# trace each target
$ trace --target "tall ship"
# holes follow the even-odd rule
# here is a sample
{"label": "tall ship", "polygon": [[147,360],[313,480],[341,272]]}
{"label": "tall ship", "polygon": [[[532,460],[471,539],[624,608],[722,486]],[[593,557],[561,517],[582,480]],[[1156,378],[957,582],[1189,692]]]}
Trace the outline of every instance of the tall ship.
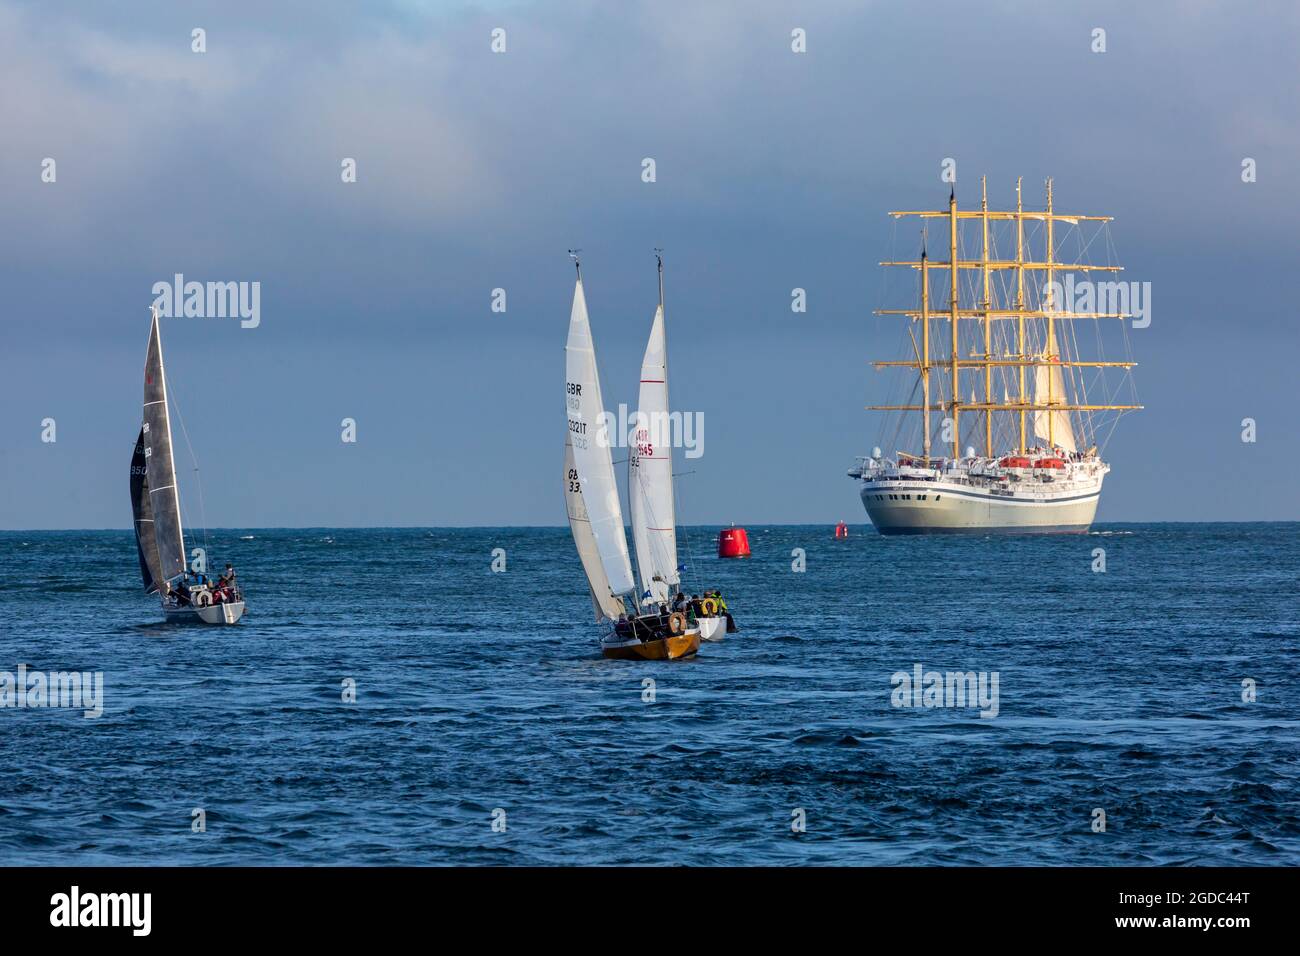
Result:
{"label": "tall ship", "polygon": [[[905,290],[906,308],[879,308],[875,314],[903,319],[898,359],[875,361],[876,369],[891,372],[890,404],[867,406],[881,413],[881,442],[847,474],[861,483],[860,494],[871,521],[881,534],[1086,532],[1092,524],[1110,464],[1102,457],[1105,444],[1122,414],[1137,409],[1128,336],[1130,288],[1109,275],[1123,270],[1113,259],[1108,217],[1055,212],[1050,178],[1043,210],[1025,210],[1017,180],[1015,210],[991,211],[983,179],[979,209],[960,210],[954,186],[946,210],[890,212],[896,220],[919,219],[922,225],[918,258],[881,262],[882,267],[908,269],[916,283]],[[929,259],[928,225],[946,219],[946,262]]]}

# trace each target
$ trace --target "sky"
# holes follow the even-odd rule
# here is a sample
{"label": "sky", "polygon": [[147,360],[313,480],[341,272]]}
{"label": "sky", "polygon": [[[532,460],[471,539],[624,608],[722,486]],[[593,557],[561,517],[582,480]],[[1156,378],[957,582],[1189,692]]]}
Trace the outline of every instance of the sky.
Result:
{"label": "sky", "polygon": [[[178,316],[161,320],[181,484],[189,521],[215,527],[563,525],[561,384],[574,272],[565,250],[579,246],[606,405],[634,404],[642,351],[657,298],[653,248],[664,248],[672,405],[704,419],[704,455],[680,464],[678,520],[685,524],[866,522],[848,467],[880,441],[880,420],[863,406],[887,397],[870,359],[897,357],[898,319],[875,318],[896,227],[887,210],[943,207],[942,161],[956,159],[958,202],[975,204],[985,174],[993,206],[1012,204],[1018,175],[1030,201],[1053,176],[1058,209],[1115,216],[1110,232],[1127,280],[1152,283],[1152,324],[1130,332],[1141,411],[1124,417],[1104,452],[1111,464],[1098,521],[1297,520],[1296,324],[1286,292],[1297,273],[1300,147],[1295,64],[1300,7],[1289,3],[1030,3],[524,2],[0,3],[0,529],[129,528],[128,465],[138,427],[152,287],[181,273],[187,280],[260,282],[260,322]],[[807,312],[791,312],[792,289],[806,289]],[[356,421],[356,442],[342,442],[342,419]],[[805,30],[806,53],[792,52],[792,30]],[[493,289],[505,289],[505,312],[492,312]],[[356,182],[343,182],[343,160],[356,160]],[[1256,441],[1242,441],[1244,418],[1255,420]],[[643,182],[644,158],[655,159],[655,182]]]}

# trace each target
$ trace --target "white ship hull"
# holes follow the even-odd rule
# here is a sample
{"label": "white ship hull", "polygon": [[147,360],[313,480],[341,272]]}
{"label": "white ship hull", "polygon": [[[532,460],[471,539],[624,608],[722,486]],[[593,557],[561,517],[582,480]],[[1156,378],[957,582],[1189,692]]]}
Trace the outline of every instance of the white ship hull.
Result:
{"label": "white ship hull", "polygon": [[1093,522],[1100,495],[1103,474],[1062,482],[1032,482],[1017,486],[982,485],[941,478],[930,480],[902,477],[879,478],[863,482],[861,496],[868,514],[877,530],[885,535],[943,533],[1085,533]]}

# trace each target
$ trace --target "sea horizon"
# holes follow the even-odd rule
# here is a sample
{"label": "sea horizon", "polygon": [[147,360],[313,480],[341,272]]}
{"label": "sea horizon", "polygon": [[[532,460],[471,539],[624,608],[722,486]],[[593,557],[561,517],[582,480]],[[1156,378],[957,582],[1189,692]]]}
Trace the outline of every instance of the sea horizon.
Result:
{"label": "sea horizon", "polygon": [[[551,524],[519,524],[501,525],[479,524],[450,525],[320,525],[236,526],[210,526],[205,529],[210,533],[221,531],[322,530],[492,530],[496,529],[541,530],[568,529],[567,523]],[[1154,521],[1096,521],[1084,532],[1053,534],[1046,537],[1070,538],[1088,534],[1098,527],[1123,526],[1234,525],[1279,525],[1300,524],[1300,519],[1262,519],[1240,520],[1223,519],[1181,520]],[[834,527],[838,522],[775,522],[745,521],[720,523],[680,524],[685,529],[703,529],[737,527],[750,528]],[[0,533],[132,531],[130,526],[119,527],[77,528],[0,528]],[[967,536],[993,538],[1034,536],[1034,532],[1012,533],[991,531],[986,534],[972,533]],[[847,519],[844,523],[849,527],[876,531],[868,518],[856,522]],[[193,528],[186,526],[186,535],[193,533]]]}

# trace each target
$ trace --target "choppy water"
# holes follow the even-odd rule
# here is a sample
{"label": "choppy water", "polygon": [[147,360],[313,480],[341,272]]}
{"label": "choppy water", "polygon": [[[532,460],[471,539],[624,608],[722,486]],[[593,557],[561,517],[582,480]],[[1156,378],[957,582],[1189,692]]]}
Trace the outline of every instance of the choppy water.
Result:
{"label": "choppy water", "polygon": [[[0,670],[102,670],[106,702],[100,719],[61,709],[0,709],[0,863],[366,863],[1299,864],[1300,524],[1114,526],[1083,538],[883,538],[856,526],[849,541],[833,541],[830,528],[750,527],[754,559],[720,562],[710,555],[714,529],[692,530],[697,586],[721,586],[743,629],[689,662],[639,663],[601,660],[568,529],[222,531],[209,536],[213,561],[235,560],[251,607],[238,628],[164,625],[154,599],[140,595],[130,532],[0,532]],[[999,715],[987,720],[971,708],[893,708],[891,674],[924,670],[999,672]],[[506,549],[507,573],[491,573],[492,549]],[[791,572],[792,548],[806,549],[807,572]],[[191,832],[192,809],[206,810],[206,833]],[[1106,810],[1106,833],[1092,833],[1094,807]],[[1105,548],[1106,573],[1093,573],[1093,548]],[[344,679],[356,680],[357,702],[341,701]],[[1257,682],[1258,701],[1242,702],[1245,678]],[[655,702],[643,702],[643,679],[654,678]],[[505,833],[492,830],[495,809],[505,810]],[[807,832],[791,831],[799,809]]]}

